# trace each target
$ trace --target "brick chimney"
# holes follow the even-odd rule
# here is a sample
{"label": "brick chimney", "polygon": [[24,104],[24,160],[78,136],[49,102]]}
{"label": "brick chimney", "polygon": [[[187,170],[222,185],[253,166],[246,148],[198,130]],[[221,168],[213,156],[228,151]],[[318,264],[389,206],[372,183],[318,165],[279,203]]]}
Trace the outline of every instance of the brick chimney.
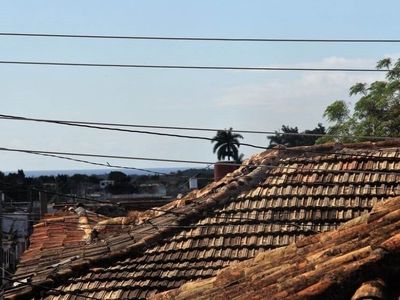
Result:
{"label": "brick chimney", "polygon": [[234,162],[218,162],[214,164],[214,181],[217,181],[223,178],[227,174],[232,172],[240,167],[241,166]]}

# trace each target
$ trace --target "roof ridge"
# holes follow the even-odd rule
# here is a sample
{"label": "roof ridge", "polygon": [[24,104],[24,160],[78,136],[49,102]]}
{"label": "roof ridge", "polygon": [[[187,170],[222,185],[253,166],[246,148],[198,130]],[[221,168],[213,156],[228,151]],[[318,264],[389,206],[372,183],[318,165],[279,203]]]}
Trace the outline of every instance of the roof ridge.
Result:
{"label": "roof ridge", "polygon": [[400,138],[396,138],[398,139],[393,139],[375,142],[371,141],[360,142],[348,143],[341,143],[331,142],[322,144],[318,144],[305,146],[285,147],[281,145],[276,146],[276,148],[290,150],[306,151],[313,150],[325,151],[334,150],[334,151],[346,149],[346,148],[353,149],[379,149],[379,147],[400,147]]}

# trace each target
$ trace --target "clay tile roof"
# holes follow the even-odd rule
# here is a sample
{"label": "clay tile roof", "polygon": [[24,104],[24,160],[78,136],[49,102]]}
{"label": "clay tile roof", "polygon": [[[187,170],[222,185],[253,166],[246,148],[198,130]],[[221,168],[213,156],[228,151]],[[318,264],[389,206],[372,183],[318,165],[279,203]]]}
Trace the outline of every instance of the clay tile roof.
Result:
{"label": "clay tile roof", "polygon": [[400,295],[400,289],[398,282],[400,272],[400,196],[378,204],[372,212],[341,225],[337,230],[303,238],[288,246],[260,253],[254,258],[230,266],[218,272],[216,276],[208,279],[187,283],[176,289],[152,296],[150,300],[229,299],[268,299],[272,300],[291,299],[350,299],[354,300],[369,299],[397,299]]}
{"label": "clay tile roof", "polygon": [[[348,145],[331,144],[285,149],[272,149],[253,156],[237,170],[222,179],[165,206],[157,213],[150,214],[135,226],[128,226],[125,218],[112,231],[99,234],[91,243],[76,247],[67,247],[61,251],[42,253],[35,265],[21,265],[16,272],[19,280],[32,280],[32,284],[11,288],[5,295],[6,299],[29,298],[45,293],[48,299],[74,299],[78,293],[99,299],[143,299],[160,292],[177,288],[188,282],[214,277],[220,270],[232,264],[250,259],[267,250],[295,243],[318,232],[334,230],[347,221],[369,213],[374,205],[399,193],[400,141],[389,142],[352,144]],[[104,223],[98,229],[104,230]]]}
{"label": "clay tile roof", "polygon": [[52,214],[48,214],[41,220],[33,226],[33,231],[29,239],[29,247],[23,254],[20,259],[19,265],[14,279],[25,278],[30,272],[30,270],[36,270],[38,263],[43,263],[44,260],[48,260],[55,254],[63,251],[68,248],[79,248],[86,243],[90,236],[91,230],[97,223],[108,218],[105,217],[88,211],[83,214],[79,214],[73,211],[60,211]]}

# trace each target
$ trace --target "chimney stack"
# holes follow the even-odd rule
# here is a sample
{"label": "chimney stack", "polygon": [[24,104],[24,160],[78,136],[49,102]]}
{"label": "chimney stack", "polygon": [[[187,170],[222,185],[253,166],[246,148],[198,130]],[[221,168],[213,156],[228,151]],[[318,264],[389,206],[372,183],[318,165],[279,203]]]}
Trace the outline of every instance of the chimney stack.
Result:
{"label": "chimney stack", "polygon": [[234,171],[240,167],[241,166],[233,162],[218,162],[214,164],[214,181],[217,181],[221,179],[226,175]]}

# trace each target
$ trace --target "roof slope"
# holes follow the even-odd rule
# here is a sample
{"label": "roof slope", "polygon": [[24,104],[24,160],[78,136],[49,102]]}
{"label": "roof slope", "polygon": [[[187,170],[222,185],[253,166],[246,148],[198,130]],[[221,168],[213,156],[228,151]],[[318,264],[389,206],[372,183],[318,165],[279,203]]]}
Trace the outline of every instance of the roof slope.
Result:
{"label": "roof slope", "polygon": [[91,229],[99,222],[108,218],[82,209],[76,210],[62,211],[52,214],[48,214],[38,223],[33,226],[33,231],[29,239],[30,243],[29,247],[22,255],[20,261],[20,266],[25,266],[22,268],[18,268],[16,274],[17,276],[21,271],[26,272],[37,269],[40,264],[41,269],[46,267],[45,260],[51,264],[57,263],[57,259],[52,260],[52,257],[57,257],[59,253],[71,249],[75,249],[85,245],[90,237]]}
{"label": "roof slope", "polygon": [[[178,289],[158,294],[151,300],[218,299],[230,299],[234,300],[247,299],[310,299],[314,298],[323,299],[396,299],[400,296],[398,282],[400,271],[400,196],[378,204],[371,213],[360,217],[342,225],[337,230],[307,237],[299,240],[291,245],[258,254],[255,258],[233,265],[219,272],[217,276],[210,279],[188,283]],[[388,298],[384,297],[385,291],[393,297]]]}
{"label": "roof slope", "polygon": [[[50,259],[42,258],[47,262],[29,270],[23,263],[18,270],[17,280],[32,278],[32,285],[17,287],[7,292],[6,297],[10,298],[36,295],[44,290],[43,286],[52,288],[47,294],[63,294],[59,296],[49,296],[49,299],[74,299],[77,293],[99,299],[114,299],[145,298],[158,292],[178,287],[189,281],[215,276],[217,271],[232,263],[248,259],[265,250],[287,245],[315,232],[335,229],[344,222],[369,212],[374,204],[397,194],[399,190],[400,152],[400,142],[387,142],[344,145],[325,145],[287,149],[273,149],[254,156],[240,168],[222,180],[165,207],[166,213],[151,217],[148,221],[138,226],[121,228],[117,235],[101,236],[90,244],[80,248],[63,251]],[[50,264],[72,258],[74,262],[54,267]]]}

